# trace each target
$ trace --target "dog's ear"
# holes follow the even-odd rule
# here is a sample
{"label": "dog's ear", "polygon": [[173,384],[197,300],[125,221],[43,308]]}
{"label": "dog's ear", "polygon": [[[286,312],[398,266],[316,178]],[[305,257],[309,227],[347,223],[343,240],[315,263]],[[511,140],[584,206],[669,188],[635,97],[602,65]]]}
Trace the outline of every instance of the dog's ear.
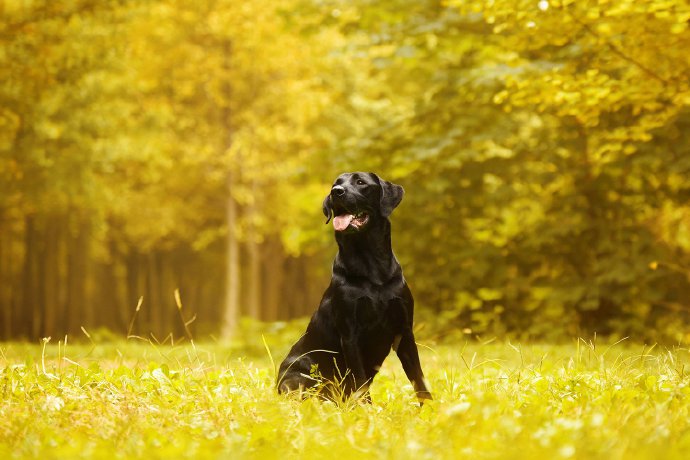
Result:
{"label": "dog's ear", "polygon": [[404,190],[402,186],[387,181],[380,178],[374,173],[369,173],[378,180],[381,188],[380,203],[380,212],[383,217],[389,217],[395,208],[398,206],[402,199],[404,194]]}
{"label": "dog's ear", "polygon": [[323,206],[322,209],[324,214],[327,218],[326,224],[328,224],[330,221],[332,217],[333,210],[332,209],[332,203],[330,194],[328,195],[327,195],[323,202]]}

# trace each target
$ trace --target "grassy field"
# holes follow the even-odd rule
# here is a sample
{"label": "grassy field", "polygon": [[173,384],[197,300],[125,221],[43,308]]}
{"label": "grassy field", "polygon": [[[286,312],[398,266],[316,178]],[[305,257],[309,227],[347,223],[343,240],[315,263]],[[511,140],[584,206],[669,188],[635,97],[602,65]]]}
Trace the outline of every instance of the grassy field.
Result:
{"label": "grassy field", "polygon": [[[211,343],[161,345],[135,341],[76,345],[50,342],[44,345],[0,344],[0,458],[394,458],[511,458],[687,459],[690,455],[690,394],[687,349],[652,347],[628,342],[606,345],[580,340],[565,345],[498,343],[421,344],[422,363],[436,400],[418,407],[396,356],[391,355],[372,387],[373,404],[349,403],[341,407],[314,399],[299,402],[274,393],[275,370],[261,336],[246,345],[223,346]],[[269,333],[265,340],[276,362],[284,356],[289,342]]]}

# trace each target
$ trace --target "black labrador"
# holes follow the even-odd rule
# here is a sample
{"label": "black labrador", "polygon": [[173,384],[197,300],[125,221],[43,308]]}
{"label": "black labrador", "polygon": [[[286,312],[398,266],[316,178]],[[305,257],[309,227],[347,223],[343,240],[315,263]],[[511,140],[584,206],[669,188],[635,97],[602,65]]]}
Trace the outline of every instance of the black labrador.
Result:
{"label": "black labrador", "polygon": [[420,402],[432,398],[425,382],[412,329],[413,319],[413,299],[391,247],[391,226],[388,217],[401,201],[404,192],[402,187],[381,179],[374,173],[355,172],[340,174],[322,205],[328,222],[332,219],[339,251],[334,261],[331,281],[304,334],[291,349],[279,369],[277,388],[280,393],[306,390],[320,383],[328,398],[342,401],[354,394],[369,399],[368,388],[391,349],[395,350]]}

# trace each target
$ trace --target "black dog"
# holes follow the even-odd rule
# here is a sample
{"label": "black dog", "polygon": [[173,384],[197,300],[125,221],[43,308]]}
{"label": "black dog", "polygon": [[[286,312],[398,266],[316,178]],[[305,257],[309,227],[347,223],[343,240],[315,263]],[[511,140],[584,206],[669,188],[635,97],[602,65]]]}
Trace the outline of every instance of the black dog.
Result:
{"label": "black dog", "polygon": [[312,317],[305,333],[292,348],[280,367],[277,382],[278,391],[282,393],[305,390],[323,382],[328,398],[342,400],[355,393],[368,399],[368,388],[392,348],[396,351],[407,377],[412,383],[420,402],[432,398],[425,382],[412,329],[413,319],[413,298],[391,248],[391,229],[389,216],[402,199],[404,191],[402,187],[379,178],[376,174],[358,172],[339,175],[323,204],[323,211],[330,222],[332,215],[339,251],[334,262],[331,282],[324,294],[319,307]]}

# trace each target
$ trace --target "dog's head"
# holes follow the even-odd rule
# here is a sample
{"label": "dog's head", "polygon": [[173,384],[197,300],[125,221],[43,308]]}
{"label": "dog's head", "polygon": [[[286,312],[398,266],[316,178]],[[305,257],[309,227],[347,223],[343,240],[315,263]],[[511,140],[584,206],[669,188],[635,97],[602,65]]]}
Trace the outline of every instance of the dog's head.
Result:
{"label": "dog's head", "polygon": [[350,233],[364,231],[373,220],[388,218],[401,201],[404,193],[403,187],[381,179],[375,173],[356,172],[341,174],[335,181],[329,194],[323,201],[323,211],[327,219],[326,224],[333,218],[333,224],[336,231]]}

